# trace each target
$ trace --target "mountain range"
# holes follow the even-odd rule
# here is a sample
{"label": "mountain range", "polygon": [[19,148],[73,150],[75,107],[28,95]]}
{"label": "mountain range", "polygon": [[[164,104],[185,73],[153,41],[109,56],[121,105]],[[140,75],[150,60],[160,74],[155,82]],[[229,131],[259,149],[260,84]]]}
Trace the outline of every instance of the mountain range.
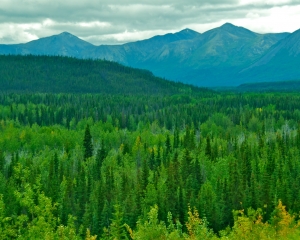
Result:
{"label": "mountain range", "polygon": [[104,45],[96,46],[78,38],[70,33],[64,32],[60,34],[35,40],[24,44],[0,45],[0,54],[41,55],[57,55],[88,59],[103,59],[117,62],[130,67],[145,69],[152,71],[155,75],[172,80],[200,86],[235,86],[250,82],[262,82],[292,80],[300,79],[300,30],[291,33],[259,34],[244,28],[227,23],[219,27],[212,29],[201,34],[190,29],[185,29],[177,33],[154,37],[145,40],[118,45]]}

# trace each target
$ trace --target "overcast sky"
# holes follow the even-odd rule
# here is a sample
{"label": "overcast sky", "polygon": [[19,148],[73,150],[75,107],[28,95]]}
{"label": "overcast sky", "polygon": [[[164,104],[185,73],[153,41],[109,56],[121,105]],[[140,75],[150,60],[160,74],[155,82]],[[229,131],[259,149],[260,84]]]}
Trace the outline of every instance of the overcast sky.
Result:
{"label": "overcast sky", "polygon": [[201,33],[229,22],[238,26],[242,26],[258,33],[275,32],[292,32],[300,28],[300,0],[171,0],[143,0],[139,1],[129,0],[65,0],[61,1],[55,0],[1,0],[0,9],[0,43],[4,44],[21,43],[47,36],[58,34],[64,31],[69,32],[96,45],[105,44],[117,44],[149,38],[155,35],[160,35],[170,32],[176,32],[186,28],[190,28]]}

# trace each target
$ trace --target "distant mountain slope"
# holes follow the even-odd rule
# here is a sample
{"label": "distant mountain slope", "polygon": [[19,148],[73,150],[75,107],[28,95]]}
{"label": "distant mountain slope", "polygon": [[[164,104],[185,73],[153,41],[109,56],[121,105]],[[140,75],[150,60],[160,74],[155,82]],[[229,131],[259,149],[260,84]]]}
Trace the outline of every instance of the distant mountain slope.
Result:
{"label": "distant mountain slope", "polygon": [[300,79],[300,73],[299,69],[300,65],[300,30],[296,31],[280,41],[269,49],[267,53],[254,63],[240,72],[239,77],[245,82],[257,82],[274,81],[291,80]]}
{"label": "distant mountain slope", "polygon": [[197,85],[207,86],[228,85],[234,84],[234,77],[243,67],[248,66],[267,52],[269,48],[288,35],[287,33],[275,34],[258,34],[250,31],[244,28],[238,27],[227,23],[220,27],[206,32],[194,39],[183,42],[175,42],[165,46],[152,58],[146,61],[144,68],[151,69],[156,75],[180,81],[183,81]]}
{"label": "distant mountain slope", "polygon": [[271,48],[270,49],[261,59],[250,67],[254,67],[264,65],[272,61],[276,58],[277,58],[282,54],[286,55],[287,54],[291,57],[298,57],[300,54],[300,29],[294,32],[284,39],[280,41]]}
{"label": "distant mountain slope", "polygon": [[172,80],[200,86],[212,87],[217,86],[237,86],[245,82],[300,79],[298,68],[300,61],[299,55],[300,51],[300,30],[293,33],[263,34],[258,34],[247,29],[227,23],[219,27],[200,34],[190,29],[186,29],[176,33],[153,37],[145,40],[119,45],[107,45],[95,46],[80,39],[68,33],[64,33],[23,44],[7,45],[0,45],[0,54],[10,54],[57,55],[88,59],[103,59],[120,63],[131,67],[151,70],[155,75]]}
{"label": "distant mountain slope", "polygon": [[122,63],[130,66],[137,67],[143,67],[142,63],[157,51],[158,51],[164,46],[174,42],[178,42],[193,39],[201,35],[201,34],[189,29],[185,29],[177,33],[172,34],[170,33],[165,35],[159,36],[155,36],[149,39],[144,40],[115,46],[103,45],[90,50],[87,55],[88,55],[92,58],[96,58],[105,59]]}
{"label": "distant mountain slope", "polygon": [[92,48],[96,47],[88,42],[82,40],[75,36],[66,32],[61,33],[61,34],[43,38],[29,42],[24,44],[6,45],[0,45],[0,53],[8,54],[7,46],[12,50],[13,50],[12,54],[20,54],[25,55],[29,54],[38,55],[54,55],[67,56],[80,58],[89,57],[85,56],[85,52]]}
{"label": "distant mountain slope", "polygon": [[185,29],[177,33],[171,34],[172,33],[160,36],[155,36],[149,39],[125,44],[123,45],[107,45],[95,46],[71,34],[66,32],[32,41],[24,44],[5,45],[5,44],[0,45],[0,54],[14,54],[29,55],[27,54],[38,55],[67,56],[81,58],[85,58],[104,59],[117,62],[124,64],[131,65],[147,57],[152,52],[171,42],[185,40],[194,38],[201,34],[189,29]]}
{"label": "distant mountain slope", "polygon": [[236,83],[233,78],[240,70],[249,65],[266,53],[268,49],[282,39],[289,35],[288,33],[270,34],[258,34],[250,31],[250,30],[227,23],[220,27],[213,29],[202,34],[197,33],[189,29],[187,29],[175,34],[169,34],[162,36],[157,36],[147,40],[130,43],[119,46],[98,46],[90,55],[94,58],[101,58],[119,62],[126,65],[151,70],[155,75],[182,82],[191,83],[195,85],[202,86],[231,85]]}
{"label": "distant mountain slope", "polygon": [[220,27],[213,29],[202,34],[197,33],[189,29],[187,29],[175,34],[169,34],[162,36],[157,36],[150,39],[126,44],[119,46],[100,46],[92,50],[90,56],[97,58],[106,59],[119,62],[126,65],[151,70],[155,75],[182,82],[190,83],[201,86],[230,85],[235,82],[231,78],[242,69],[261,57],[269,48],[288,35],[288,33],[272,34],[258,34],[244,28],[227,23]]}
{"label": "distant mountain slope", "polygon": [[49,56],[36,56],[32,55],[24,56],[0,56],[0,92],[35,92],[68,93],[87,93],[128,94],[176,94],[186,92],[196,92],[205,91],[198,88],[165,80],[154,76],[151,72],[145,70],[141,70],[123,66],[117,63],[101,60],[85,60],[67,57]]}

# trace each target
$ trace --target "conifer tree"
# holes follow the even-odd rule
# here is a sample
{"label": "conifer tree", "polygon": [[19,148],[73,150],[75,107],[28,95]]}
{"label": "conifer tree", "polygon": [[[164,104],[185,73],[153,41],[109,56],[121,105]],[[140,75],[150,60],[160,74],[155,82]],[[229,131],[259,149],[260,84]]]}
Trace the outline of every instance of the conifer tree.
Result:
{"label": "conifer tree", "polygon": [[84,159],[86,159],[93,156],[93,150],[92,137],[90,132],[90,128],[89,125],[87,125],[85,131],[83,146],[84,146]]}
{"label": "conifer tree", "polygon": [[8,168],[8,172],[7,175],[9,179],[13,174],[13,169],[15,165],[15,161],[16,163],[15,158],[15,156],[13,152],[11,156],[11,161],[9,166]]}
{"label": "conifer tree", "polygon": [[57,177],[58,175],[59,165],[59,161],[57,152],[55,152],[53,161],[54,163],[54,173]]}
{"label": "conifer tree", "polygon": [[120,205],[116,204],[115,206],[114,204],[114,209],[113,218],[111,219],[110,230],[110,234],[112,239],[129,239],[127,238],[126,229],[123,220],[123,213]]}
{"label": "conifer tree", "polygon": [[211,143],[209,135],[207,135],[206,139],[206,143],[205,154],[210,158],[211,158],[212,152],[211,147]]}
{"label": "conifer tree", "polygon": [[141,183],[142,187],[142,191],[146,191],[145,190],[148,184],[149,170],[148,164],[146,159],[144,159],[142,167],[143,167],[142,172]]}
{"label": "conifer tree", "polygon": [[155,168],[155,157],[154,148],[152,148],[150,153],[149,162],[149,166],[151,170],[154,170]]}
{"label": "conifer tree", "polygon": [[171,151],[172,145],[171,147],[171,142],[169,134],[167,134],[166,139],[165,145],[166,147],[166,155],[168,155]]}
{"label": "conifer tree", "polygon": [[0,150],[0,173],[1,171],[4,175],[5,158],[4,157],[3,151]]}
{"label": "conifer tree", "polygon": [[179,135],[179,130],[176,128],[174,132],[174,140],[173,145],[174,149],[178,148],[179,146],[179,140],[180,142]]}
{"label": "conifer tree", "polygon": [[93,178],[96,180],[99,180],[101,176],[101,169],[103,162],[107,155],[107,153],[106,149],[104,145],[104,141],[102,141],[102,145],[100,149],[97,150],[96,158],[96,162],[95,167],[93,171],[93,176],[94,174]]}
{"label": "conifer tree", "polygon": [[186,150],[185,148],[184,153],[181,164],[181,175],[183,182],[185,182],[190,174],[191,174],[190,167],[192,159],[191,154],[190,156],[190,152],[187,148]]}
{"label": "conifer tree", "polygon": [[185,214],[184,201],[182,188],[179,188],[178,206],[178,214],[179,222],[182,224],[186,223],[185,222]]}

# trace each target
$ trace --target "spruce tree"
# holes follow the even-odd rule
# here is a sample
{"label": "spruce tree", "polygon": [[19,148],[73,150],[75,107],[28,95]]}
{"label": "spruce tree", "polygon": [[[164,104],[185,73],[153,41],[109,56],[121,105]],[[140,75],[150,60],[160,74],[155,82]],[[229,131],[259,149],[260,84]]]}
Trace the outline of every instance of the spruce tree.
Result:
{"label": "spruce tree", "polygon": [[87,125],[85,130],[84,143],[83,141],[84,151],[84,159],[86,159],[92,157],[93,153],[92,137],[90,131],[89,125]]}
{"label": "spruce tree", "polygon": [[205,154],[210,158],[211,158],[212,152],[211,147],[211,143],[209,135],[207,135],[206,139],[206,143]]}
{"label": "spruce tree", "polygon": [[179,188],[178,206],[178,214],[179,222],[182,224],[186,223],[185,222],[185,210],[184,205],[183,192],[182,188]]}
{"label": "spruce tree", "polygon": [[5,159],[3,151],[0,150],[0,173],[1,171],[4,175],[4,173]]}
{"label": "spruce tree", "polygon": [[174,149],[179,147],[179,140],[180,142],[179,135],[179,130],[176,128],[174,132],[174,140],[173,145]]}
{"label": "spruce tree", "polygon": [[170,137],[169,134],[167,134],[166,139],[165,145],[166,149],[166,156],[170,153],[172,149],[170,148],[172,148],[171,143]]}
{"label": "spruce tree", "polygon": [[149,170],[148,163],[146,158],[145,157],[143,163],[142,167],[143,167],[142,171],[142,175],[141,180],[142,189],[143,193],[145,191],[148,184]]}
{"label": "spruce tree", "polygon": [[126,229],[123,220],[123,215],[124,215],[120,205],[116,204],[115,206],[114,204],[114,213],[112,213],[113,217],[111,220],[111,223],[109,228],[110,230],[111,239],[129,239],[127,238]]}
{"label": "spruce tree", "polygon": [[11,155],[11,160],[10,164],[8,168],[8,172],[7,175],[9,179],[13,174],[13,170],[15,165],[15,156],[13,152]]}

